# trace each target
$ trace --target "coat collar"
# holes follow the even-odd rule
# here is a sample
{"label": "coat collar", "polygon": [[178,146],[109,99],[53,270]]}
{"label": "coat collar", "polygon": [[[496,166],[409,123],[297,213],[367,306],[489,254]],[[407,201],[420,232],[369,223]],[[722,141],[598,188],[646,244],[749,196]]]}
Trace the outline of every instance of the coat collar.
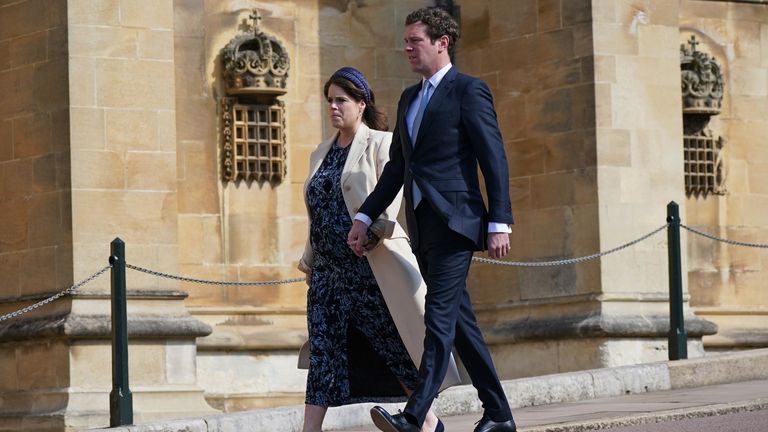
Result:
{"label": "coat collar", "polygon": [[[369,144],[370,128],[362,122],[356,132],[350,147],[349,153],[342,171],[341,181],[344,182],[349,175],[351,169],[359,160],[365,152]],[[325,157],[338,137],[339,132],[336,132],[332,137],[320,143],[310,157],[310,171],[307,179],[309,180],[317,172]]]}

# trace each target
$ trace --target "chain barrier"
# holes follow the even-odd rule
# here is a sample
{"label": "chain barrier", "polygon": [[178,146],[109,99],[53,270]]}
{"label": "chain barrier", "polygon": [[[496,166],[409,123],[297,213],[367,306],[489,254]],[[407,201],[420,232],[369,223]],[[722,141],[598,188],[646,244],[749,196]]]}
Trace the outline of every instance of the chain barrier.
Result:
{"label": "chain barrier", "polygon": [[750,247],[759,248],[768,248],[768,244],[753,243],[730,240],[722,238],[716,236],[696,229],[685,225],[684,224],[680,224],[681,227],[700,236],[706,237],[706,238],[717,241],[733,245]]}
{"label": "chain barrier", "polygon": [[241,282],[219,281],[192,278],[169,274],[148,269],[126,263],[126,267],[137,271],[164,278],[193,283],[230,286],[259,286],[283,284],[293,283],[297,282],[304,281],[305,277],[278,280],[251,282]]}
{"label": "chain barrier", "polygon": [[16,311],[0,316],[0,322],[8,319],[13,318],[36,309],[53,301],[65,295],[71,294],[73,292],[77,289],[98,277],[112,267],[108,265],[97,272],[80,282],[58,293],[39,302]]}
{"label": "chain barrier", "polygon": [[473,260],[478,262],[499,265],[526,267],[540,267],[566,265],[579,263],[602,257],[614,253],[638,243],[647,239],[667,228],[669,225],[668,223],[639,238],[604,252],[599,252],[591,255],[575,258],[551,261],[527,262],[522,262],[498,260],[487,258],[477,257],[473,257]]}
{"label": "chain barrier", "polygon": [[[473,261],[489,264],[522,267],[541,267],[567,265],[580,263],[599,258],[619,251],[634,245],[647,239],[667,228],[670,224],[664,224],[658,228],[634,240],[609,250],[582,257],[550,261],[538,261],[526,262],[498,260],[480,257],[472,257]],[[155,276],[186,282],[227,286],[263,286],[294,283],[304,281],[304,277],[265,281],[247,282],[219,281],[185,277],[152,270],[126,263],[127,268]],[[78,283],[46,299],[17,311],[0,316],[0,322],[34,310],[74,291],[106,272],[112,266],[108,265],[97,272]],[[721,238],[682,224],[681,227],[695,234],[717,241],[734,245],[761,248],[768,248],[768,244],[764,244],[736,241]]]}

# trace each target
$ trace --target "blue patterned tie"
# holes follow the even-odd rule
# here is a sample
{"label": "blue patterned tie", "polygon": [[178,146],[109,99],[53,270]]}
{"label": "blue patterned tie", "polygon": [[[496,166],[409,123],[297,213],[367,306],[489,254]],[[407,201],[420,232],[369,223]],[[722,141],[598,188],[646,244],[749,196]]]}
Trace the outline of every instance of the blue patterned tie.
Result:
{"label": "blue patterned tie", "polygon": [[[411,138],[412,145],[415,146],[419,130],[423,115],[429,100],[429,94],[431,87],[431,81],[425,80],[418,110],[413,122]],[[413,208],[415,209],[421,201],[422,195],[415,181],[412,184]]]}

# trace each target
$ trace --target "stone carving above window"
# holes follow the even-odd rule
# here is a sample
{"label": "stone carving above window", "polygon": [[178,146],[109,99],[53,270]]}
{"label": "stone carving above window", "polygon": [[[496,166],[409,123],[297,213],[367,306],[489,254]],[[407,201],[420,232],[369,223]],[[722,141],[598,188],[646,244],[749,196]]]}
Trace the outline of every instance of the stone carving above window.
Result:
{"label": "stone carving above window", "polygon": [[250,16],[253,21],[253,34],[246,33],[238,35],[230,41],[222,51],[227,89],[228,94],[256,93],[261,94],[272,93],[281,95],[286,92],[286,81],[290,63],[286,50],[281,42],[274,37],[262,32],[259,28],[260,15],[256,9]]}
{"label": "stone carving above window", "polygon": [[692,35],[687,42],[690,48],[686,47],[686,43],[681,45],[681,72],[683,100],[683,113],[716,115],[720,113],[724,87],[723,76],[719,65],[714,57],[700,51],[695,47],[701,43]]}
{"label": "stone carving above window", "polygon": [[721,113],[724,85],[721,69],[715,57],[696,49],[700,42],[696,40],[695,35],[691,35],[690,39],[680,47],[682,101],[684,126],[684,150],[685,186],[687,196],[706,197],[711,194],[720,195],[725,194],[725,173],[723,161],[725,138],[715,135],[709,127],[710,118]]}
{"label": "stone carving above window", "polygon": [[260,14],[255,9],[249,17],[253,20],[250,32],[237,35],[222,49],[223,75],[227,94],[221,101],[222,141],[222,180],[227,181],[268,181],[274,183],[280,183],[286,174],[285,151],[285,104],[277,97],[287,92],[287,80],[290,63],[285,47],[278,39],[263,32],[259,28]]}

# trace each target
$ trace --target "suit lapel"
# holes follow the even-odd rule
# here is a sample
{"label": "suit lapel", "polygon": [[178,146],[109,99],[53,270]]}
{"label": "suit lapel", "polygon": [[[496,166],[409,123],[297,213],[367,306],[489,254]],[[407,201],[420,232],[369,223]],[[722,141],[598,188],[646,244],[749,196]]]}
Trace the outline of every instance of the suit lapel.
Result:
{"label": "suit lapel", "polygon": [[448,94],[457,74],[457,71],[455,67],[451,67],[438,85],[430,99],[422,117],[418,135],[415,140],[416,144],[414,147],[418,147],[420,140],[428,130],[435,116],[434,111],[441,105]]}
{"label": "suit lapel", "polygon": [[405,103],[400,109],[398,114],[399,116],[398,121],[401,126],[400,129],[401,140],[403,143],[403,151],[409,155],[413,149],[413,144],[408,131],[407,116],[408,110],[415,100],[419,93],[419,89],[421,88],[421,83],[408,87],[404,92],[401,98]]}

